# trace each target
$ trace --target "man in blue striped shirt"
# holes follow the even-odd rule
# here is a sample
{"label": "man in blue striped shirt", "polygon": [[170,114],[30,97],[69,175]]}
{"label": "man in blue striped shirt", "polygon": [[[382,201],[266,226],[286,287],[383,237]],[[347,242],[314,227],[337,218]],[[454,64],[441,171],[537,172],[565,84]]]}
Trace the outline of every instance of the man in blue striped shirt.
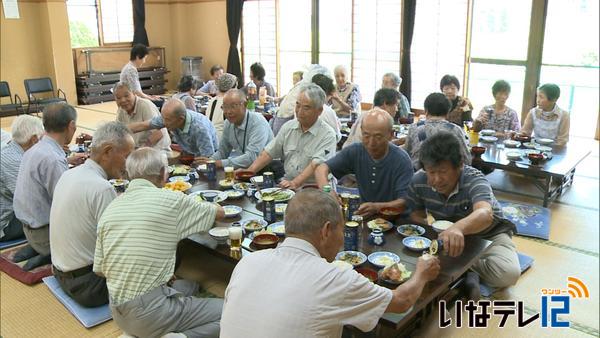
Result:
{"label": "man in blue striped shirt", "polygon": [[44,132],[42,121],[38,118],[28,115],[20,115],[12,122],[12,139],[7,145],[2,147],[0,159],[0,242],[13,240],[24,236],[21,222],[16,217],[13,208],[13,198],[20,165],[23,154],[30,148],[39,141]]}
{"label": "man in blue striped shirt", "polygon": [[491,287],[502,288],[514,285],[520,276],[520,268],[515,246],[511,238],[515,225],[503,217],[501,208],[493,193],[489,183],[480,171],[465,164],[460,149],[461,145],[454,135],[445,131],[439,131],[422,143],[419,158],[421,165],[424,169],[415,174],[409,188],[407,203],[412,211],[411,217],[416,221],[425,222],[427,210],[437,220],[447,220],[455,223],[439,234],[438,238],[442,240],[444,249],[452,257],[460,256],[464,249],[465,236],[479,236],[493,242],[487,250],[471,268],[473,272],[467,276],[467,289],[470,298],[478,298],[479,278]]}

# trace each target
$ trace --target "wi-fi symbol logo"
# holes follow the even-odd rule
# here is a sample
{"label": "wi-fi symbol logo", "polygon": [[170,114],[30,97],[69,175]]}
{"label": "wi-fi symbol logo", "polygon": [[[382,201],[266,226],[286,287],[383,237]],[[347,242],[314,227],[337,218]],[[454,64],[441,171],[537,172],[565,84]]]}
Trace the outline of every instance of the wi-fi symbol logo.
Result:
{"label": "wi-fi symbol logo", "polygon": [[587,287],[580,279],[573,277],[569,276],[567,280],[568,280],[568,284],[567,285],[568,289],[568,293],[574,298],[589,298],[589,292]]}

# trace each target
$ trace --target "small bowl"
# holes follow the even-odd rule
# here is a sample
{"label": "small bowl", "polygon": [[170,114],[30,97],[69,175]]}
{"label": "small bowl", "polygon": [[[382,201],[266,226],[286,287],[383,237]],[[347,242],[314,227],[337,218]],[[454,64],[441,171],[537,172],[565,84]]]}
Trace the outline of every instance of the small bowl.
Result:
{"label": "small bowl", "polygon": [[520,160],[522,155],[519,151],[508,151],[510,152],[506,152],[506,157],[511,161],[513,161]]}
{"label": "small bowl", "polygon": [[180,175],[178,176],[173,176],[168,179],[169,182],[181,181],[188,182],[190,180],[189,176],[185,175]]}
{"label": "small bowl", "polygon": [[379,216],[389,221],[391,221],[395,220],[401,215],[402,211],[400,208],[388,207],[384,208],[382,208],[379,212]]}
{"label": "small bowl", "polygon": [[260,249],[275,248],[277,245],[279,241],[279,237],[277,235],[269,233],[262,233],[257,235],[253,238],[252,242],[256,248]]}
{"label": "small bowl", "polygon": [[223,208],[225,212],[225,217],[227,218],[231,218],[236,217],[240,215],[242,211],[242,208],[238,206],[232,205],[227,205],[223,207]]}
{"label": "small bowl", "polygon": [[544,158],[545,157],[541,154],[535,153],[531,153],[527,155],[532,165],[539,165]]}
{"label": "small bowl", "polygon": [[[261,230],[268,226],[268,223],[261,218],[257,218],[255,219],[249,219],[241,222],[242,227],[247,233]],[[261,226],[258,228],[253,228],[247,227],[248,224],[253,221],[258,222]]]}
{"label": "small bowl", "polygon": [[445,220],[439,220],[432,223],[432,225],[433,229],[437,232],[442,232],[446,230],[454,224],[453,222]]}
{"label": "small bowl", "polygon": [[238,190],[232,190],[234,189],[225,191],[227,194],[227,199],[238,199],[244,196],[245,195],[244,191]]}
{"label": "small bowl", "polygon": [[405,224],[398,227],[397,226],[397,231],[400,235],[404,237],[417,236],[421,236],[425,234],[426,230],[422,227],[418,225],[414,224]]}
{"label": "small bowl", "polygon": [[357,268],[356,271],[364,276],[372,282],[375,283],[378,279],[378,274],[375,270],[367,268]]}
{"label": "small bowl", "polygon": [[546,138],[539,138],[541,139],[536,139],[536,141],[538,144],[545,145],[552,145],[554,142],[554,140]]}
{"label": "small bowl", "polygon": [[216,228],[212,228],[208,231],[210,236],[217,241],[218,244],[226,244],[229,237],[229,231],[227,227],[214,227]]}
{"label": "small bowl", "polygon": [[518,141],[522,143],[530,142],[532,137],[525,135],[518,134],[514,136],[514,140]]}
{"label": "small bowl", "polygon": [[253,171],[245,170],[241,171],[236,172],[235,176],[237,180],[243,181],[245,182],[249,182],[252,177],[256,175]]}
{"label": "small bowl", "polygon": [[186,165],[190,165],[194,162],[194,158],[196,158],[192,155],[186,154],[182,154],[181,156],[180,154],[179,161],[180,163]]}
{"label": "small bowl", "polygon": [[486,149],[485,147],[475,146],[474,145],[471,149],[471,153],[476,156],[480,156],[485,153]]}
{"label": "small bowl", "polygon": [[495,134],[495,130],[491,129],[482,129],[484,130],[480,130],[482,131],[480,132],[482,136],[494,136]]}
{"label": "small bowl", "polygon": [[413,251],[420,252],[426,250],[430,247],[432,241],[425,237],[419,236],[410,236],[405,238],[404,238],[402,242],[404,246],[408,249]]}

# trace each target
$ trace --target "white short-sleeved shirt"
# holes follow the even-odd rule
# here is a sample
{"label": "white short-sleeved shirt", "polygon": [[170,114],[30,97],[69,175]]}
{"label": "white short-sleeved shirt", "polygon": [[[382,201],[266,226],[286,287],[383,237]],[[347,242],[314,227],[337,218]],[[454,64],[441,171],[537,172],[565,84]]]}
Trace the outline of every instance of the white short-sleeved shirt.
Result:
{"label": "white short-sleeved shirt", "polygon": [[225,293],[225,300],[221,322],[221,338],[242,337],[246,338],[257,337],[341,337],[343,325],[351,325],[363,331],[373,330],[392,299],[392,291],[372,283],[366,278],[353,270],[342,270],[327,262],[308,241],[289,237],[276,249],[259,251],[244,257],[237,265]]}

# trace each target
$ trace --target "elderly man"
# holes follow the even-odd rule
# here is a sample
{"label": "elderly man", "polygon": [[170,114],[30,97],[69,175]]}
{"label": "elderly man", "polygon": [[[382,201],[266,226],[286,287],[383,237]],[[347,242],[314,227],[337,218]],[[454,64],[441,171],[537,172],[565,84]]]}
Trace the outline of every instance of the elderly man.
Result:
{"label": "elderly man", "polygon": [[414,165],[415,171],[421,168],[419,157],[420,148],[423,141],[441,131],[448,131],[457,137],[460,145],[459,150],[466,164],[471,164],[470,150],[468,146],[468,140],[465,131],[457,125],[446,120],[447,115],[451,108],[451,103],[443,93],[431,93],[425,100],[424,105],[426,116],[426,120],[410,126],[404,147],[411,157]]}
{"label": "elderly man", "polygon": [[129,124],[129,128],[135,133],[152,129],[160,129],[165,127],[172,132],[174,140],[179,144],[184,152],[199,157],[210,157],[218,148],[218,141],[215,129],[207,117],[202,114],[186,109],[184,103],[177,99],[171,98],[164,103],[161,111],[161,115],[155,117],[150,120],[142,122],[138,122]]}
{"label": "elderly man", "polygon": [[196,201],[195,197],[161,188],[167,176],[167,156],[151,148],[142,148],[131,153],[126,162],[127,173],[131,181],[126,192],[107,207],[99,221],[93,271],[106,278],[113,318],[119,327],[128,334],[138,337],[158,337],[171,332],[179,332],[188,337],[218,337],[222,303],[221,299],[201,299],[190,296],[195,291],[188,289],[184,293],[180,281],[170,283],[175,267],[175,256],[178,242],[192,234],[209,230],[216,220],[224,219],[224,210],[216,204]]}
{"label": "elderly man", "polygon": [[79,304],[86,307],[95,307],[108,303],[108,292],[105,279],[93,273],[92,269],[94,258],[97,225],[103,212],[117,195],[108,179],[123,177],[125,169],[125,160],[134,147],[133,137],[126,125],[116,121],[104,124],[95,131],[90,157],[84,164],[64,173],[57,183],[50,213],[50,244],[54,274],[62,289]]}
{"label": "elderly man", "polygon": [[2,147],[0,157],[0,242],[8,241],[23,237],[23,225],[16,217],[13,208],[13,200],[17,178],[23,154],[40,140],[44,132],[42,121],[38,118],[28,115],[20,115],[13,121],[11,129],[12,134],[12,138],[7,145]]}
{"label": "elderly man", "polygon": [[343,270],[331,264],[343,243],[344,233],[344,220],[338,203],[331,195],[315,189],[307,189],[298,193],[290,202],[285,215],[286,239],[277,249],[260,251],[247,255],[237,264],[225,293],[225,301],[221,325],[221,338],[236,337],[340,337],[343,325],[351,325],[363,331],[371,331],[385,312],[406,312],[419,297],[426,283],[436,278],[440,268],[438,258],[432,257],[428,260],[421,258],[417,261],[416,269],[411,279],[393,290],[378,286],[354,270]]}
{"label": "elderly man", "polygon": [[[375,93],[374,100],[374,109],[378,108],[381,110],[386,111],[393,119],[396,115],[398,105],[399,94],[396,90],[383,88],[379,90]],[[343,145],[343,148],[347,147],[355,143],[360,143],[362,139],[362,130],[361,126],[363,121],[363,115],[361,115],[353,125],[349,133],[346,141]],[[399,141],[395,140],[394,143],[399,143]]]}
{"label": "elderly man", "polygon": [[465,235],[479,236],[493,242],[472,269],[476,273],[470,273],[467,277],[467,295],[476,301],[479,297],[479,277],[489,286],[499,288],[507,287],[516,283],[520,275],[520,268],[515,246],[511,239],[515,226],[503,217],[502,210],[493,193],[489,183],[481,172],[465,164],[460,150],[461,142],[454,135],[445,131],[440,131],[422,143],[419,158],[424,170],[416,173],[409,188],[407,203],[412,210],[411,217],[416,221],[425,222],[427,212],[431,213],[435,219],[451,221],[455,223],[437,237],[443,241],[444,248],[451,257],[460,256],[464,249]]}
{"label": "elderly man", "polygon": [[274,159],[280,158],[284,163],[285,177],[279,185],[283,188],[296,189],[306,182],[314,182],[313,172],[317,166],[335,154],[336,148],[336,136],[332,128],[319,118],[325,102],[325,93],[320,87],[314,84],[309,84],[300,89],[296,106],[297,118],[285,124],[281,129],[277,137],[270,142],[259,156],[247,170],[257,172],[267,165]]}
{"label": "elderly man", "polygon": [[67,159],[62,146],[70,143],[76,130],[76,123],[77,113],[72,106],[62,103],[47,105],[43,113],[43,123],[46,134],[42,139],[23,155],[15,189],[13,204],[16,217],[23,223],[23,231],[30,245],[39,255],[30,259],[22,269],[29,270],[41,265],[50,263],[49,227],[50,209],[56,184],[61,176],[68,168],[69,163],[75,165],[82,163],[86,158],[79,154]]}
{"label": "elderly man", "polygon": [[381,87],[396,90],[399,94],[399,98],[396,117],[395,115],[393,120],[397,121],[401,118],[408,118],[410,111],[410,105],[407,98],[399,91],[399,87],[402,83],[402,79],[397,75],[393,73],[385,73],[382,78],[382,83]]}
{"label": "elderly man", "polygon": [[[121,82],[117,82],[113,88],[114,97],[118,107],[116,120],[125,124],[148,121],[160,114],[159,110],[150,100],[136,96],[132,91],[128,84]],[[137,133],[133,136],[136,147],[152,147],[159,150],[169,151],[171,141],[166,128],[162,129]]]}
{"label": "elderly man", "polygon": [[[229,166],[236,168],[245,168],[251,165],[265,147],[273,138],[273,134],[266,119],[260,114],[246,110],[246,96],[241,90],[235,89],[231,89],[225,95],[223,99],[223,112],[225,116],[224,129],[219,150],[210,157],[215,160],[218,168]],[[200,162],[206,162],[207,158],[200,158]]]}
{"label": "elderly man", "polygon": [[314,173],[320,188],[328,184],[328,176],[330,171],[337,179],[349,174],[355,174],[362,202],[356,213],[362,216],[371,216],[386,207],[395,207],[404,209],[407,192],[413,173],[411,160],[406,152],[390,143],[393,136],[393,119],[386,111],[376,109],[364,114],[361,130],[363,138],[361,143],[357,143],[345,148],[334,157],[319,166]]}

